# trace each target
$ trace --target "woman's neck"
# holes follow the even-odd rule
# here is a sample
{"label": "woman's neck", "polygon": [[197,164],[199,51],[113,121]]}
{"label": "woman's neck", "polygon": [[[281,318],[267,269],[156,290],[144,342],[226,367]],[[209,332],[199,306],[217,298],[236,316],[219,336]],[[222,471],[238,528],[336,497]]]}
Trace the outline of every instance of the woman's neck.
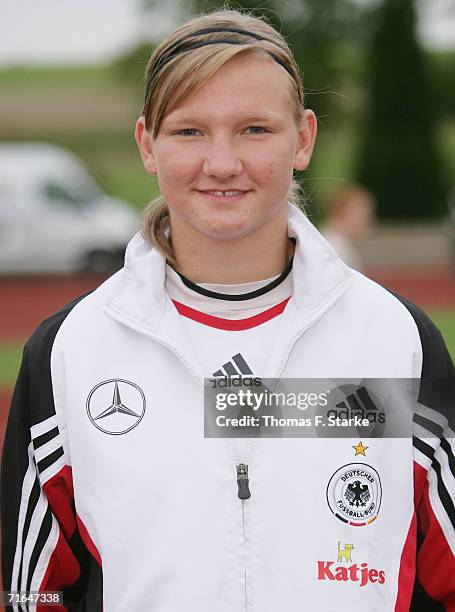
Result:
{"label": "woman's neck", "polygon": [[231,240],[220,240],[212,238],[197,232],[197,237],[191,230],[183,232],[172,229],[172,241],[177,263],[174,269],[196,283],[237,284],[246,283],[269,278],[281,274],[294,252],[294,244],[287,236],[287,226],[278,231],[276,227],[272,233],[269,228],[259,228],[254,234]]}

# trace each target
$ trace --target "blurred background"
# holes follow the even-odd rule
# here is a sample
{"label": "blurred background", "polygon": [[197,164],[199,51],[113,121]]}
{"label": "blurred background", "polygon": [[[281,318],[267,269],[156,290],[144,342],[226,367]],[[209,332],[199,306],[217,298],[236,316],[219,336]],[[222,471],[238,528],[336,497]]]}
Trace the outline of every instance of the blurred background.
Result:
{"label": "blurred background", "polygon": [[[3,0],[0,27],[0,411],[4,418],[20,361],[23,342],[42,319],[78,295],[99,284],[103,276],[120,265],[123,247],[135,230],[143,206],[157,194],[157,185],[143,170],[133,137],[134,124],[142,106],[144,68],[156,42],[190,14],[222,7],[223,2],[165,0],[40,0],[39,4],[21,0]],[[426,309],[442,331],[451,352],[455,355],[455,178],[455,2],[451,0],[252,0],[230,4],[264,15],[285,34],[303,70],[307,104],[319,117],[319,136],[311,168],[300,176],[306,194],[308,214],[358,269]]]}

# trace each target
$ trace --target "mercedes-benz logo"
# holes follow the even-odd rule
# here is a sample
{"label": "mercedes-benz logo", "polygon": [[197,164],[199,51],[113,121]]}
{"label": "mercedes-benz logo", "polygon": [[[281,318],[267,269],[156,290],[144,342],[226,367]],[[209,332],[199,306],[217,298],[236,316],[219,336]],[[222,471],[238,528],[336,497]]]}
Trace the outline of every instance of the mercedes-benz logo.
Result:
{"label": "mercedes-benz logo", "polygon": [[139,424],[145,413],[146,402],[144,394],[138,385],[123,379],[110,379],[97,384],[90,392],[87,399],[87,414],[93,425],[102,432],[113,435],[125,434]]}

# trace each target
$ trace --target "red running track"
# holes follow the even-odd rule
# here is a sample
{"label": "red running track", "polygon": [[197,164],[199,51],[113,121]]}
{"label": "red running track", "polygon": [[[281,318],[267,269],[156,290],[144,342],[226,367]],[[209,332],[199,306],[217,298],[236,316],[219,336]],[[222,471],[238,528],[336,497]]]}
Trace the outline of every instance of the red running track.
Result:
{"label": "red running track", "polygon": [[455,269],[445,268],[440,267],[421,271],[399,270],[370,270],[366,275],[378,282],[392,291],[399,294],[425,310],[432,309],[455,309]]}
{"label": "red running track", "polygon": [[[103,281],[100,277],[46,277],[44,278],[0,278],[0,342],[21,342],[30,335],[37,325],[45,318],[75,298],[93,289]],[[402,295],[425,309],[434,309],[455,308],[455,273],[448,269],[436,268],[423,271],[396,270],[370,270],[367,275],[393,291]]]}
{"label": "red running track", "polygon": [[26,278],[0,278],[0,342],[22,341],[29,336],[41,321],[77,297],[84,294],[98,286],[103,279],[96,277],[56,277]]}

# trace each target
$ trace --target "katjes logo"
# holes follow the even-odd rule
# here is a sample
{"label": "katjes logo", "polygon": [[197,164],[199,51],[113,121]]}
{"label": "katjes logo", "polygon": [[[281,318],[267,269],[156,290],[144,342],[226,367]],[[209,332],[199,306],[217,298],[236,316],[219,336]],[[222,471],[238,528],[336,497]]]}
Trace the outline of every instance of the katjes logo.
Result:
{"label": "katjes logo", "polygon": [[352,563],[352,551],[355,550],[353,544],[346,544],[341,548],[341,542],[338,542],[337,561],[317,561],[318,576],[318,580],[326,580],[340,582],[356,582],[361,588],[371,583],[384,584],[386,580],[385,571],[374,568],[370,568],[367,562],[357,563]]}

